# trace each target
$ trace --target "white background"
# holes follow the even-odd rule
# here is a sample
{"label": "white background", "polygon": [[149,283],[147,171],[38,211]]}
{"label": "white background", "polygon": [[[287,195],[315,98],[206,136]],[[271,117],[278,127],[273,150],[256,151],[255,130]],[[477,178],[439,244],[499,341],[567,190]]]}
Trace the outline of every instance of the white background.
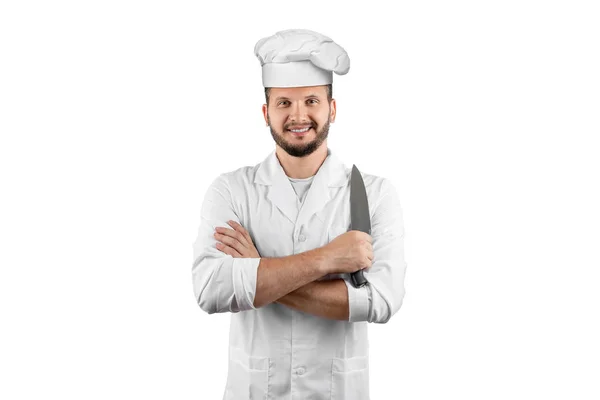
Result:
{"label": "white background", "polygon": [[119,1],[3,1],[0,7],[0,164],[1,170],[0,399],[221,399],[226,379],[229,314],[206,314],[196,305],[191,284],[192,247],[206,186],[220,173],[261,162],[275,146],[261,114],[264,97],[259,60],[252,54],[256,41],[281,29],[310,28],[331,37],[349,53],[352,68],[346,76],[333,75],[338,114],[327,144],[348,165],[356,164],[365,172],[390,178],[398,189],[405,217],[407,271],[405,304],[386,325],[370,324],[371,399],[600,399],[600,266],[599,119],[600,101],[600,15],[593,1],[551,1],[269,2]]}

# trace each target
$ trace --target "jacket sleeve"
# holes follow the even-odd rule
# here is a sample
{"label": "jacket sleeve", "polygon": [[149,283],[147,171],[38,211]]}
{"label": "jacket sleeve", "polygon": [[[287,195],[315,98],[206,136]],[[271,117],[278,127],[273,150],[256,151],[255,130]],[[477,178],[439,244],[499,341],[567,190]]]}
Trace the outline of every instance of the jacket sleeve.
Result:
{"label": "jacket sleeve", "polygon": [[232,220],[241,223],[233,207],[231,191],[225,174],[222,174],[212,182],[207,191],[201,207],[201,218],[197,236],[193,246],[192,280],[194,294],[198,304],[202,310],[208,313],[236,312],[257,309],[253,306],[256,291],[257,271],[261,258],[235,258],[222,252],[216,248],[217,241],[214,236],[216,226],[233,229],[226,221]]}
{"label": "jacket sleeve", "polygon": [[344,279],[348,289],[349,303],[349,322],[363,321],[379,323],[386,323],[401,307],[405,292],[404,284],[405,272],[407,266],[404,255],[404,227],[402,210],[396,189],[389,179],[384,178],[381,187],[381,195],[375,207],[371,222],[371,231],[373,251],[374,256],[371,267],[362,271],[368,284],[360,288],[356,288],[352,285],[349,274]]}

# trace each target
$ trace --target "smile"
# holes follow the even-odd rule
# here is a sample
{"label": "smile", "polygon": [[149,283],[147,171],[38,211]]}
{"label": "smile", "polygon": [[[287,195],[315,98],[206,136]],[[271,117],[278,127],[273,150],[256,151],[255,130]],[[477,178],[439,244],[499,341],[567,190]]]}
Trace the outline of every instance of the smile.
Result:
{"label": "smile", "polygon": [[302,137],[307,135],[312,128],[308,128],[297,130],[288,130],[293,136],[298,137]]}
{"label": "smile", "polygon": [[306,132],[310,129],[312,128],[310,127],[309,127],[302,129],[298,129],[290,130],[291,132],[298,133],[302,133]]}

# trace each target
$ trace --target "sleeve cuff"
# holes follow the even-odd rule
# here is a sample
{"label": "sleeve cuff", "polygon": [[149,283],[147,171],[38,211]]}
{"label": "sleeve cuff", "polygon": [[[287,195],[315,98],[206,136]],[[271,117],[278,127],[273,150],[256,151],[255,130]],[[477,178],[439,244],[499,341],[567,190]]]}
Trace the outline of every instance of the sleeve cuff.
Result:
{"label": "sleeve cuff", "polygon": [[355,288],[349,280],[350,279],[343,279],[348,289],[349,311],[349,321],[351,322],[368,321],[369,310],[371,301],[370,289],[369,284],[359,288]]}
{"label": "sleeve cuff", "polygon": [[255,310],[254,301],[256,292],[257,274],[258,267],[260,262],[260,258],[233,258],[233,264],[232,271],[234,295],[237,300],[240,311]]}

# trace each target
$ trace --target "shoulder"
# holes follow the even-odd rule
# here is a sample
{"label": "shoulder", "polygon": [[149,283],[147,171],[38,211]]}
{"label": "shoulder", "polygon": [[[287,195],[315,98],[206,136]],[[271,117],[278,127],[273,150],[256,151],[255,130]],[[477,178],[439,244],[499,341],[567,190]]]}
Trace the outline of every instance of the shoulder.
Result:
{"label": "shoulder", "polygon": [[361,173],[367,192],[371,194],[375,197],[380,197],[383,195],[388,194],[391,190],[395,190],[395,186],[390,178],[365,172],[361,172]]}
{"label": "shoulder", "polygon": [[258,168],[259,164],[252,166],[244,166],[228,171],[222,173],[213,179],[212,186],[228,190],[229,191],[252,184]]}
{"label": "shoulder", "polygon": [[391,209],[396,209],[401,208],[400,200],[396,186],[391,178],[374,174],[361,172],[367,194],[368,201],[370,209],[374,214],[376,211],[388,213]]}

